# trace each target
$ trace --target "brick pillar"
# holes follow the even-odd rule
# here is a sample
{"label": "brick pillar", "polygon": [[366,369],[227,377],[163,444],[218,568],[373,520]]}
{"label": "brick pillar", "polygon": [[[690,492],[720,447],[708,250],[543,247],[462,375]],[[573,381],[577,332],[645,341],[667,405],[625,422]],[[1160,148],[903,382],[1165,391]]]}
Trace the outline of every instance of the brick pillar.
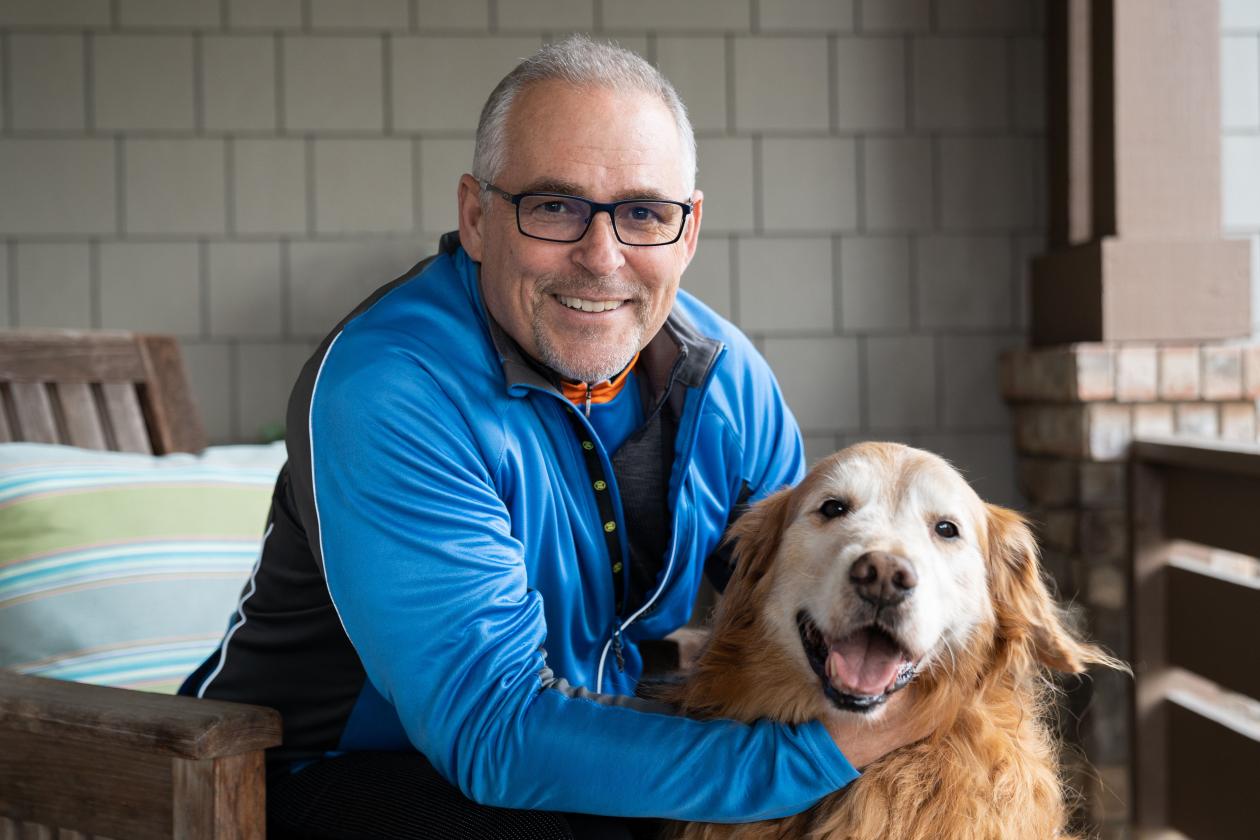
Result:
{"label": "brick pillar", "polygon": [[[1260,342],[1234,345],[1085,343],[1007,352],[1001,360],[1001,388],[1014,411],[1019,483],[1042,546],[1044,564],[1057,581],[1061,599],[1082,609],[1090,635],[1126,661],[1131,657],[1129,598],[1129,547],[1126,515],[1128,443],[1135,437],[1172,436],[1196,439],[1259,442]],[[1093,771],[1079,767],[1070,776],[1076,788],[1085,792],[1084,818],[1101,828],[1103,838],[1127,837],[1132,685],[1127,676],[1100,671],[1067,694],[1071,714],[1061,715],[1065,738],[1082,746]]]}
{"label": "brick pillar", "polygon": [[[1260,370],[1260,345],[1246,342],[1251,328],[1249,242],[1223,239],[1220,228],[1220,44],[1218,0],[1049,0],[1047,38],[1050,155],[1048,251],[1032,261],[1031,349],[1006,354],[1002,362],[1002,393],[1013,406],[1020,486],[1031,505],[1047,567],[1058,581],[1061,596],[1082,610],[1089,633],[1123,659],[1130,658],[1129,559],[1125,457],[1134,436],[1178,436],[1256,442]],[[1086,795],[1079,813],[1108,839],[1129,837],[1131,681],[1127,676],[1099,671],[1068,692],[1062,730],[1067,741],[1079,743],[1093,770],[1078,765],[1069,780]]]}

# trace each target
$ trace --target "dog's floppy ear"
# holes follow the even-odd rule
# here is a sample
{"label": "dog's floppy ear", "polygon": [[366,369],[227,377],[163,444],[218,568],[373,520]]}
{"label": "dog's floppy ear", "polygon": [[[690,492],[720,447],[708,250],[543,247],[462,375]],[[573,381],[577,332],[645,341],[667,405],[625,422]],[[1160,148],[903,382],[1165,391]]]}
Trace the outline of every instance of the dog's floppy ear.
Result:
{"label": "dog's floppy ear", "polygon": [[761,583],[773,559],[786,527],[792,504],[792,488],[785,488],[754,504],[732,526],[726,538],[734,541],[734,559],[735,569],[726,589],[728,594],[737,589],[741,592],[753,590]]}
{"label": "dog's floppy ear", "polygon": [[989,536],[988,546],[991,588],[999,635],[1007,643],[1023,647],[1037,662],[1056,671],[1075,674],[1083,672],[1088,663],[1114,665],[1119,664],[1097,648],[1079,640],[1066,624],[1062,611],[1054,601],[1041,575],[1036,542],[1025,520],[1014,512],[995,505],[986,505]]}

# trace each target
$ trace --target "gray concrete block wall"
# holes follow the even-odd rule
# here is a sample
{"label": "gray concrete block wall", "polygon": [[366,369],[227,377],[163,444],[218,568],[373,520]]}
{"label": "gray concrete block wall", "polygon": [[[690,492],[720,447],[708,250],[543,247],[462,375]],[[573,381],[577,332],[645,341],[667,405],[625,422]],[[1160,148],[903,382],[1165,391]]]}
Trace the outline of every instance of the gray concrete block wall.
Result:
{"label": "gray concrete block wall", "polygon": [[[439,235],[454,226],[456,177],[469,167],[477,112],[494,82],[521,56],[574,28],[616,39],[665,69],[688,102],[699,137],[699,184],[706,196],[701,249],[683,284],[744,327],[771,361],[801,422],[811,458],[860,438],[894,439],[930,446],[957,460],[992,498],[1015,503],[1009,416],[997,397],[995,353],[1025,340],[1026,259],[1041,248],[1044,194],[1043,0],[527,0],[0,0],[0,324],[126,328],[178,334],[211,435],[217,441],[254,439],[281,421],[288,384],[319,338],[359,299],[433,250]],[[1238,24],[1226,37],[1257,40],[1260,30]],[[1240,140],[1260,134],[1249,122],[1229,135]],[[1248,68],[1246,48],[1226,59]]]}

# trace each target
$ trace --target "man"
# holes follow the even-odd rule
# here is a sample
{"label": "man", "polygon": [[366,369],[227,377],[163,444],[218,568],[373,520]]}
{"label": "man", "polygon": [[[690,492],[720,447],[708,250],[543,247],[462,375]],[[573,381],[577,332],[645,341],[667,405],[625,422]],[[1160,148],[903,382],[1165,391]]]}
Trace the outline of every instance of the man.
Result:
{"label": "man", "polygon": [[830,733],[816,722],[802,727],[690,721],[631,697],[642,667],[638,641],[663,637],[686,621],[706,563],[719,578],[726,569],[719,540],[737,508],[801,478],[803,461],[799,432],[766,365],[740,333],[677,287],[697,245],[704,198],[695,187],[695,142],[678,96],[660,74],[632,53],[575,37],[546,47],[501,81],[483,110],[473,169],[459,184],[459,235],[445,237],[440,254],[372,295],[327,338],[294,387],[288,419],[289,462],[278,481],[262,554],[221,647],[185,684],[185,693],[270,705],[284,715],[285,743],[270,755],[269,809],[273,831],[306,836],[578,836],[617,828],[579,815],[742,821],[796,813],[856,777],[853,768],[910,739],[895,729]]}

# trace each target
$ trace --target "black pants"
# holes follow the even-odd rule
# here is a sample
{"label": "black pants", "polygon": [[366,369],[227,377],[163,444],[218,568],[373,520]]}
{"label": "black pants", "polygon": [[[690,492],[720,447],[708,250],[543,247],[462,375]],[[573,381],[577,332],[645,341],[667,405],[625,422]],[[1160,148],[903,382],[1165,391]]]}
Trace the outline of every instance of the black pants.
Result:
{"label": "black pants", "polygon": [[662,824],[654,820],[631,820],[549,812],[497,808],[476,804],[446,782],[423,756],[417,753],[361,752],[315,762],[295,774],[273,774],[268,782],[267,801],[268,836],[274,840],[366,840],[380,838],[455,840],[653,840],[660,835]]}

